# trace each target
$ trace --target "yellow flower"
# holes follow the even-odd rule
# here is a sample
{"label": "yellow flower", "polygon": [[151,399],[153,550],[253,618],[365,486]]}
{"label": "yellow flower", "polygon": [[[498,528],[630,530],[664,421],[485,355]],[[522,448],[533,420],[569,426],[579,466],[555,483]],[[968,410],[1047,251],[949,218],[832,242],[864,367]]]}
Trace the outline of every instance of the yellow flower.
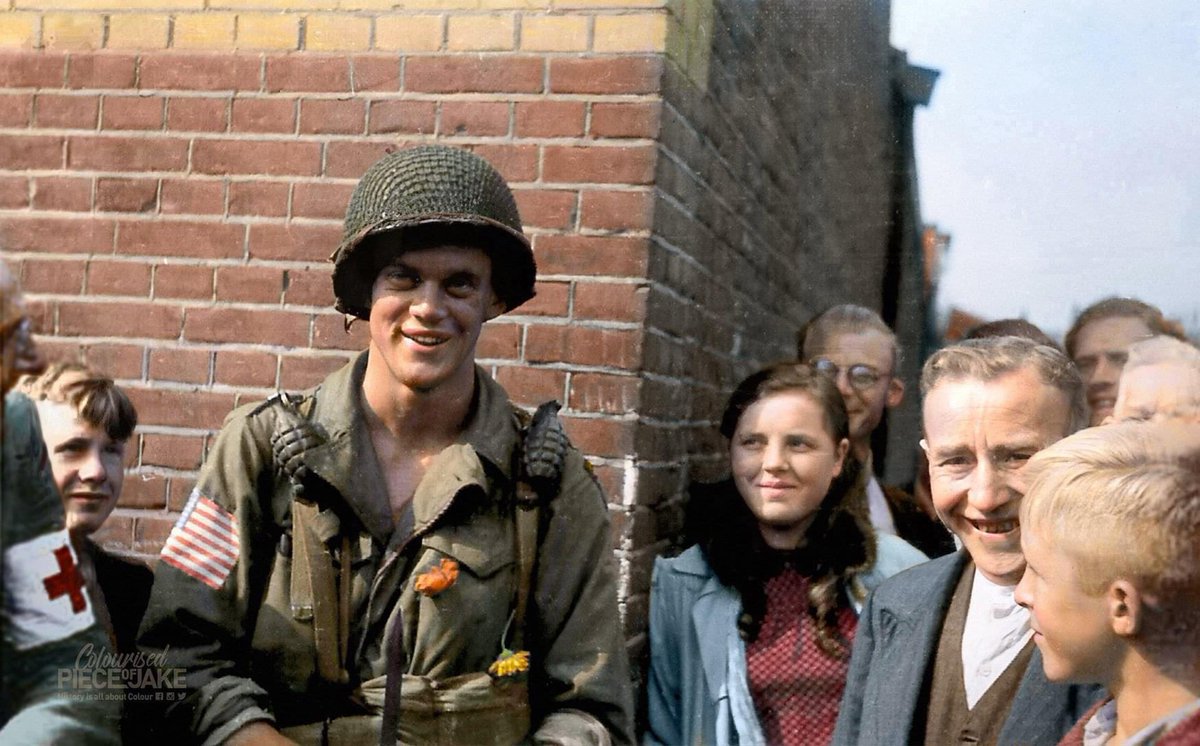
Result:
{"label": "yellow flower", "polygon": [[427,596],[434,596],[449,588],[457,580],[459,569],[456,561],[448,558],[443,558],[439,565],[417,576],[414,584],[415,590]]}
{"label": "yellow flower", "polygon": [[496,678],[511,676],[527,671],[529,667],[529,652],[524,650],[516,651],[504,649],[495,661],[489,667],[488,674]]}

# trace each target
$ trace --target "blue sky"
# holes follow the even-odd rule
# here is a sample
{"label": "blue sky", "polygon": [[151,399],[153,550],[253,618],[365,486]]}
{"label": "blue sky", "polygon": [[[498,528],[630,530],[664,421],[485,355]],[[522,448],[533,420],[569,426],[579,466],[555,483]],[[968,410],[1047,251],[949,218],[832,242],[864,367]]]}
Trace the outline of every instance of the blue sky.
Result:
{"label": "blue sky", "polygon": [[1200,330],[1200,3],[1195,0],[1064,0],[969,2],[962,0],[892,0],[892,43],[914,63],[941,71],[929,108],[917,110],[916,137],[923,219],[953,236],[940,287],[939,307],[957,306],[990,318],[1022,315],[1051,332],[1063,332],[1078,309],[1107,294],[1133,295],[1159,305],[1194,331]]}

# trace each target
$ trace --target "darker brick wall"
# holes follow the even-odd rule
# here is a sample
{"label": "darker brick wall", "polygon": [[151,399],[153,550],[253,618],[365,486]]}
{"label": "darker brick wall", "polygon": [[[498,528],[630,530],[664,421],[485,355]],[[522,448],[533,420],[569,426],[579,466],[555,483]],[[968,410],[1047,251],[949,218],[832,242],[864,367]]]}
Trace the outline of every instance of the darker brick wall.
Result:
{"label": "darker brick wall", "polygon": [[652,559],[679,537],[688,482],[722,477],[726,469],[725,445],[715,428],[728,393],[739,379],[767,362],[794,357],[795,332],[815,313],[834,303],[853,302],[880,309],[894,210],[894,121],[887,3],[718,0],[709,16],[685,22],[675,33],[685,37],[667,43],[677,51],[663,78],[663,115],[645,329],[643,389],[635,451],[640,467],[629,597],[629,608],[644,611]]}

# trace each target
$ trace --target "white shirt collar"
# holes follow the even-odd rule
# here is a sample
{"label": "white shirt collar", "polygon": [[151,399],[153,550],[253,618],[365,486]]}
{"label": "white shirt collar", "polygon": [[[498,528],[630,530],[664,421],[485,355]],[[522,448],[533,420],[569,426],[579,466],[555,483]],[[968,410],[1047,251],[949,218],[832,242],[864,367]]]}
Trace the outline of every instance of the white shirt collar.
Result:
{"label": "white shirt collar", "polygon": [[1015,587],[996,584],[986,578],[977,568],[974,575],[970,600],[962,642],[962,659],[967,705],[971,709],[1009,666],[1032,637],[1029,611],[1017,604],[1014,597]]}

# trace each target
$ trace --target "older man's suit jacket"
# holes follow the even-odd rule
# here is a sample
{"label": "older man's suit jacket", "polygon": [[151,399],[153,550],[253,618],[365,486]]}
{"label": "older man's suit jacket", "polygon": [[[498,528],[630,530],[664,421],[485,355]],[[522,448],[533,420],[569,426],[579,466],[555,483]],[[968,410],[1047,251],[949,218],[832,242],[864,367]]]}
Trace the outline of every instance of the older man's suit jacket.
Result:
{"label": "older man's suit jacket", "polygon": [[[841,746],[909,743],[914,736],[914,724],[923,723],[926,712],[917,712],[938,645],[940,634],[953,592],[969,557],[963,550],[901,572],[881,584],[868,599],[858,623],[847,682],[833,743]],[[1100,687],[1054,684],[1045,679],[1040,651],[1035,650],[999,737],[1000,744],[1049,744],[1053,746],[1102,694]]]}

